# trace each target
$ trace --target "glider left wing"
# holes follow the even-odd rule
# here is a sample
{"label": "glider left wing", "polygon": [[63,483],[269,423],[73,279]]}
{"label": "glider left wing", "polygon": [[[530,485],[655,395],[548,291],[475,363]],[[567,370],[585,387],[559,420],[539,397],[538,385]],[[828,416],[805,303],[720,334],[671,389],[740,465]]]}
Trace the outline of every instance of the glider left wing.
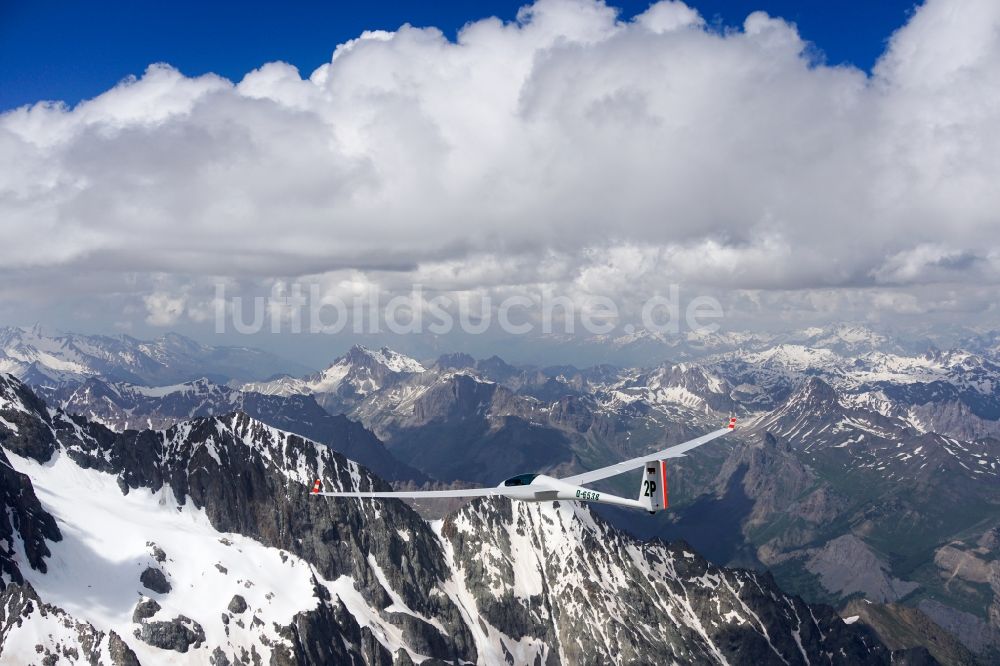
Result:
{"label": "glider left wing", "polygon": [[322,492],[315,486],[312,494],[321,496],[367,498],[410,498],[414,499],[427,498],[462,497],[475,497],[497,495],[504,495],[503,489],[497,488],[480,488],[445,490],[419,491],[389,491],[367,492]]}

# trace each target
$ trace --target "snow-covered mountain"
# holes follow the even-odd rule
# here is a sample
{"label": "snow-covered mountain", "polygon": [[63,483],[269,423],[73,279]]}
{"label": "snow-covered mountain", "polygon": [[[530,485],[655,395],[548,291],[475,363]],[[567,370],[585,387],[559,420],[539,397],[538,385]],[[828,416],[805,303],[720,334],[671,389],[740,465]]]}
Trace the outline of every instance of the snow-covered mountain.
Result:
{"label": "snow-covered mountain", "polygon": [[[999,523],[1000,424],[994,414],[1000,368],[990,358],[961,349],[906,353],[890,341],[845,327],[833,343],[829,331],[806,331],[796,343],[786,339],[751,350],[730,351],[697,361],[662,364],[644,369],[550,367],[515,368],[498,359],[477,360],[465,355],[446,355],[425,370],[388,383],[348,406],[348,413],[374,430],[396,456],[440,479],[493,483],[506,472],[529,468],[560,472],[602,465],[694,436],[736,413],[744,426],[734,437],[676,464],[677,509],[652,529],[645,520],[643,535],[699,534],[698,524],[713,520],[732,525],[730,534],[710,533],[730,546],[716,549],[726,563],[737,552],[737,561],[773,570],[780,581],[816,598],[839,602],[859,593],[876,602],[905,602],[964,635],[991,635],[990,619],[1000,592],[979,593],[975,614],[961,596],[972,593],[936,564],[944,547],[957,540],[969,547]],[[807,339],[829,343],[829,347],[805,345]],[[977,650],[991,642],[976,638]]]}
{"label": "snow-covered mountain", "polygon": [[66,413],[82,416],[116,431],[151,429],[165,429],[180,422],[194,418],[242,412],[270,426],[294,433],[325,445],[371,469],[383,478],[392,481],[427,482],[426,475],[398,461],[375,435],[358,423],[340,414],[332,414],[320,406],[311,395],[269,395],[241,391],[203,379],[170,386],[156,387],[139,386],[122,382],[109,383],[92,377],[82,384],[61,385],[57,387],[36,389],[50,404],[57,405]]}
{"label": "snow-covered mountain", "polygon": [[705,331],[689,331],[681,333],[662,333],[639,327],[628,333],[615,333],[595,336],[581,340],[568,336],[553,341],[576,348],[590,357],[610,363],[644,366],[665,361],[696,361],[715,355],[732,352],[755,352],[781,345],[795,345],[816,348],[826,348],[842,354],[860,354],[874,351],[895,352],[916,347],[925,348],[925,341],[900,341],[892,336],[859,324],[843,324],[778,332],[729,330]]}
{"label": "snow-covered mountain", "polygon": [[301,378],[286,376],[263,382],[246,383],[240,387],[245,391],[261,393],[267,395],[314,395],[320,403],[334,411],[341,410],[392,383],[409,375],[422,373],[425,369],[419,362],[385,347],[375,350],[356,344],[345,354],[337,359],[323,371]]}
{"label": "snow-covered mountain", "polygon": [[0,375],[0,486],[4,507],[0,514],[0,660],[10,662],[250,664],[411,663],[432,660],[467,663],[812,663],[889,663],[895,657],[863,625],[845,623],[828,607],[809,605],[780,591],[769,576],[712,566],[683,544],[641,543],[613,528],[581,506],[569,503],[530,506],[483,498],[432,526],[399,502],[336,502],[308,496],[314,477],[328,489],[384,488],[386,484],[362,467],[327,448],[238,414],[197,419],[162,430],[117,432],[46,406],[16,379]]}
{"label": "snow-covered mountain", "polygon": [[872,351],[858,356],[842,355],[830,349],[783,344],[763,351],[746,353],[732,352],[704,360],[704,366],[728,379],[730,383],[746,392],[746,406],[756,410],[774,407],[797,386],[811,377],[820,377],[850,401],[875,406],[886,415],[909,415],[911,422],[924,430],[959,436],[976,435],[998,432],[986,422],[996,422],[1000,417],[1000,364],[982,356],[960,349],[945,351],[934,350],[912,355]]}
{"label": "snow-covered mountain", "polygon": [[913,477],[945,473],[949,483],[958,483],[960,478],[965,477],[964,483],[1000,483],[1000,441],[990,438],[962,441],[937,433],[925,431],[901,415],[889,415],[853,400],[842,400],[834,388],[814,376],[803,384],[778,408],[749,422],[748,427],[781,437],[807,454],[834,447],[851,460],[841,461],[844,466],[859,465],[880,471],[887,481],[902,473]]}
{"label": "snow-covered mountain", "polygon": [[246,347],[214,347],[202,345],[177,333],[169,333],[153,341],[144,341],[125,335],[115,337],[82,335],[71,333],[51,333],[37,326],[30,328],[8,327],[0,328],[0,372],[10,373],[34,385],[53,385],[79,382],[91,377],[149,385],[161,385],[188,381],[207,376],[222,382],[233,380],[246,381],[270,377],[280,373],[297,373],[307,371],[304,367],[258,350]]}
{"label": "snow-covered mountain", "polygon": [[724,377],[710,369],[697,365],[682,363],[677,365],[666,364],[647,370],[625,371],[616,377],[616,381],[603,385],[601,389],[605,404],[613,408],[615,403],[630,404],[639,401],[646,405],[657,406],[678,405],[694,410],[713,412],[732,412],[737,408],[733,396],[733,388]]}
{"label": "snow-covered mountain", "polygon": [[[550,366],[516,367],[497,357],[478,360],[465,354],[448,354],[423,365],[387,350],[356,348],[316,376],[246,386],[274,395],[235,399],[225,388],[201,383],[150,390],[118,385],[119,424],[161,427],[197,415],[221,414],[242,399],[241,408],[275,427],[311,437],[319,400],[327,412],[342,413],[374,432],[393,457],[441,481],[489,483],[526,469],[559,473],[591,468],[692,437],[738,414],[742,429],[696,455],[677,461],[671,487],[674,511],[640,523],[627,516],[609,515],[611,521],[645,536],[686,537],[720,563],[740,563],[772,571],[780,583],[812,599],[840,603],[859,593],[874,602],[902,603],[934,620],[980,652],[1000,646],[1000,588],[990,588],[988,569],[1000,554],[983,549],[990,531],[999,528],[1000,363],[990,355],[986,338],[980,348],[920,349],[864,328],[846,326],[776,335],[721,335],[701,341],[713,354],[641,368]],[[82,391],[73,411],[114,423],[93,406],[101,393]],[[312,411],[288,409],[279,402],[306,398]],[[949,567],[956,559],[978,563],[971,569]],[[700,525],[723,525],[714,532]]]}

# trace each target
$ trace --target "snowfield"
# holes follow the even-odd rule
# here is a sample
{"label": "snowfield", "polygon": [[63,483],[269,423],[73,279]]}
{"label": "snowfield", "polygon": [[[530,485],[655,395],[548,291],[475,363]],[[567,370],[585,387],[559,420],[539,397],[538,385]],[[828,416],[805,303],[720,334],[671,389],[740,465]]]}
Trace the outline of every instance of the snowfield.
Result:
{"label": "snowfield", "polygon": [[[133,609],[144,597],[156,600],[162,608],[150,619],[163,622],[184,614],[203,626],[207,645],[221,645],[229,654],[253,647],[261,653],[260,633],[278,643],[285,642],[274,632],[274,624],[288,625],[296,613],[316,607],[310,566],[301,559],[238,534],[217,533],[203,512],[188,504],[179,507],[168,486],[155,493],[140,488],[123,495],[113,475],[80,468],[60,451],[45,465],[9,453],[14,467],[30,476],[42,506],[55,517],[64,540],[48,543],[52,552],[46,575],[34,570],[25,562],[23,550],[17,554],[21,571],[43,600],[104,631],[115,630],[133,648],[142,663],[204,664],[207,654],[203,649],[182,653],[150,647],[134,637]],[[165,595],[144,588],[138,577],[150,566],[162,568],[172,589]],[[220,619],[236,594],[244,598],[249,608],[226,625]],[[148,543],[154,543],[166,553],[166,561],[158,564]],[[252,628],[255,617],[264,625]],[[261,654],[265,664],[271,655]]]}

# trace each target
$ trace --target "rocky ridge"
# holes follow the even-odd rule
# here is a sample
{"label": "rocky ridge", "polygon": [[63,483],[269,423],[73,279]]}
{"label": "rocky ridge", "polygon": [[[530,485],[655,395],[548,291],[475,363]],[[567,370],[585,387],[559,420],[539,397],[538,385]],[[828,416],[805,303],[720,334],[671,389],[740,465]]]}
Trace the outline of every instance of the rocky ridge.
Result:
{"label": "rocky ridge", "polygon": [[[0,444],[35,489],[41,512],[50,515],[64,539],[45,539],[47,571],[32,563],[17,538],[7,565],[38,590],[102,633],[80,634],[60,651],[123,642],[143,662],[167,652],[182,663],[331,663],[405,663],[430,658],[494,664],[497,657],[519,663],[619,663],[656,658],[715,664],[748,656],[775,662],[805,663],[808,656],[828,655],[832,663],[888,663],[892,656],[867,630],[844,624],[829,608],[811,607],[782,593],[766,575],[711,566],[683,545],[641,544],[575,504],[529,506],[485,499],[472,504],[433,528],[400,502],[333,502],[309,497],[310,480],[320,477],[327,488],[385,488],[383,481],[331,450],[238,413],[194,420],[162,430],[116,432],[45,406],[14,378],[2,377]],[[111,538],[122,565],[135,572],[131,584],[126,576],[89,580]],[[140,572],[151,566],[162,569],[171,590],[137,592]],[[22,634],[23,623],[4,635],[3,647],[24,644],[42,624]],[[104,595],[104,615],[80,596],[86,588]],[[89,564],[71,556],[85,543],[92,552]],[[4,577],[4,594],[18,594],[18,583]],[[4,499],[16,510],[21,495]],[[604,614],[600,623],[590,620],[592,612]],[[238,593],[248,609],[233,602]]]}

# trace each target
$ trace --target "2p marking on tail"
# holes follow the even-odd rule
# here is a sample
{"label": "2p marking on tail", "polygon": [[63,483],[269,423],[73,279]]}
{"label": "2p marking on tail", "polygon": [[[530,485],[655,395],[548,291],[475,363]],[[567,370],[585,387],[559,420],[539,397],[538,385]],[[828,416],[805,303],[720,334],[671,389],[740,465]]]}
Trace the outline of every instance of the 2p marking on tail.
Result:
{"label": "2p marking on tail", "polygon": [[641,482],[638,503],[651,514],[669,507],[666,471],[666,462],[662,460],[649,460],[645,465],[645,469]]}

